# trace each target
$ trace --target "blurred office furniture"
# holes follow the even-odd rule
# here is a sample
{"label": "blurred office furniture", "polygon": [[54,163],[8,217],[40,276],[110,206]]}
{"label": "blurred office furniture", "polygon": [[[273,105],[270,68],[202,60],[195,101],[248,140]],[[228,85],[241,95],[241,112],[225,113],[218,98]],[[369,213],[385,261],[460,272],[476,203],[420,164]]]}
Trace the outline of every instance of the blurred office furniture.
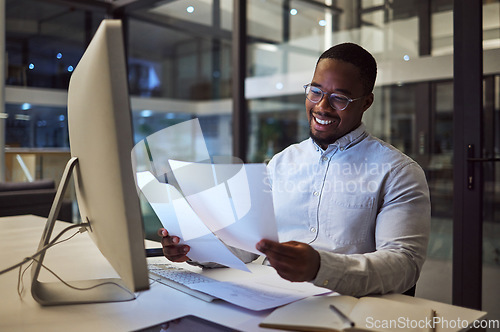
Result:
{"label": "blurred office furniture", "polygon": [[[0,216],[7,216],[31,214],[44,217],[48,217],[57,189],[54,180],[36,180],[32,182],[0,182]],[[71,222],[72,220],[72,201],[65,200],[61,208],[58,219]]]}

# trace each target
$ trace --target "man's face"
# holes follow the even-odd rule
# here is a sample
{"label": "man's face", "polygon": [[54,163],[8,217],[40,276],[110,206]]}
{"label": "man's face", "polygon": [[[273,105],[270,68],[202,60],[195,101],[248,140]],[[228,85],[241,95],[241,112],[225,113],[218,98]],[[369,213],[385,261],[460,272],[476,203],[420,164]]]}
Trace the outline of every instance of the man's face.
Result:
{"label": "man's face", "polygon": [[[368,96],[352,102],[343,110],[335,110],[330,106],[327,95],[323,96],[322,100],[318,103],[314,103],[306,99],[305,103],[310,129],[310,134],[314,141],[324,149],[330,144],[359,126],[363,115],[364,111],[370,107],[373,101],[373,95],[371,92]],[[362,97],[364,93],[359,69],[352,64],[343,61],[331,59],[321,59],[316,68],[311,85],[315,86],[327,93],[335,93],[344,95],[352,99]]]}

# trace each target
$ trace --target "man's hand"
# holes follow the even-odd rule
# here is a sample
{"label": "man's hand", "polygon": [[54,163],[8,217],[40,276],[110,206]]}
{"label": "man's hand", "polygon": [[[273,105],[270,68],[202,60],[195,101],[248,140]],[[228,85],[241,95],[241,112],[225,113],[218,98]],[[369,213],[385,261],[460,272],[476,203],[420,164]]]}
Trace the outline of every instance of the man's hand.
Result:
{"label": "man's hand", "polygon": [[158,231],[158,235],[162,237],[161,242],[163,249],[163,253],[167,259],[173,262],[184,262],[188,260],[187,254],[191,248],[186,245],[179,245],[180,238],[176,236],[170,235],[166,229],[160,228]]}
{"label": "man's hand", "polygon": [[256,248],[267,256],[270,263],[281,277],[288,280],[297,282],[304,281],[310,281],[315,279],[320,266],[320,257],[318,252],[309,245],[304,243],[293,241],[281,243],[263,239],[256,244]]}

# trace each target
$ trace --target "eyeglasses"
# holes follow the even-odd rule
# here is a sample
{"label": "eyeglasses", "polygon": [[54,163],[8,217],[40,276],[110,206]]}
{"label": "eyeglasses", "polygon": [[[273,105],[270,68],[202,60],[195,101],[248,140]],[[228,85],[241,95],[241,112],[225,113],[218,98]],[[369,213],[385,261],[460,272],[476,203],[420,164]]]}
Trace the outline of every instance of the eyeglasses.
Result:
{"label": "eyeglasses", "polygon": [[326,94],[327,94],[329,103],[332,108],[336,110],[344,110],[350,103],[363,98],[366,96],[363,96],[358,98],[352,99],[340,94],[332,93],[328,93],[321,90],[320,88],[313,86],[309,82],[309,84],[304,85],[305,93],[308,100],[314,103],[319,103]]}

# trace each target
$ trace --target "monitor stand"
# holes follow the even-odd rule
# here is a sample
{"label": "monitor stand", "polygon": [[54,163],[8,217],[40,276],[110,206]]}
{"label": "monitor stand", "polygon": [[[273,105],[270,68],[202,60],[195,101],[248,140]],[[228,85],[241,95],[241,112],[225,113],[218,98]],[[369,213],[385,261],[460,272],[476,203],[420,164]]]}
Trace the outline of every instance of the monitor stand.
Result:
{"label": "monitor stand", "polygon": [[[120,278],[84,280],[74,281],[68,282],[73,288],[66,285],[62,282],[42,282],[38,280],[45,255],[44,250],[33,263],[31,272],[32,278],[31,292],[34,299],[42,305],[60,305],[111,302],[127,301],[135,299],[134,293],[129,291]],[[72,157],[68,162],[64,171],[44,229],[38,249],[40,250],[50,243],[51,237],[62,203],[63,197],[70,181],[73,171],[78,171],[78,157]],[[89,223],[83,223],[81,227],[90,227]]]}

